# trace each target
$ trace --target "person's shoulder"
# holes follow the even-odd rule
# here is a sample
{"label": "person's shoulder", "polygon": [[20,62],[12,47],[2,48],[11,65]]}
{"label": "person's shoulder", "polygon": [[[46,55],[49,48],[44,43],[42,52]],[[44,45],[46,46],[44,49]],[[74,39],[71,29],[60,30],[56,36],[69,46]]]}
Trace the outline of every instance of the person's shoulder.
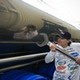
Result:
{"label": "person's shoulder", "polygon": [[72,42],[70,46],[71,47],[75,49],[76,51],[80,52],[80,43],[78,42]]}
{"label": "person's shoulder", "polygon": [[78,42],[72,42],[71,45],[72,46],[80,45],[80,43]]}

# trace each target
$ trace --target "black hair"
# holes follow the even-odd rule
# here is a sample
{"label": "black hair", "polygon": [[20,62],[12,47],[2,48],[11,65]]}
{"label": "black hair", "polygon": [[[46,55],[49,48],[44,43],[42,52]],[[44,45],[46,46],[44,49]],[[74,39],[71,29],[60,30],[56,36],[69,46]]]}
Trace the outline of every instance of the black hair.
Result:
{"label": "black hair", "polygon": [[36,30],[36,26],[32,25],[27,25],[28,30],[32,30],[32,31]]}
{"label": "black hair", "polygon": [[67,40],[71,39],[71,34],[68,32],[64,32],[60,34],[61,37],[67,39]]}

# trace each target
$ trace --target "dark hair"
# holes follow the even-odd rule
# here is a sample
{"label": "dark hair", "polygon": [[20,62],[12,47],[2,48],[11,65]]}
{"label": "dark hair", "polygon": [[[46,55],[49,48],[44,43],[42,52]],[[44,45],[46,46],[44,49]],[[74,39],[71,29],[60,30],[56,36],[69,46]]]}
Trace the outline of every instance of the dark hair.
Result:
{"label": "dark hair", "polygon": [[36,26],[32,25],[27,25],[28,30],[32,30],[32,31],[36,30]]}
{"label": "dark hair", "polygon": [[71,39],[71,34],[68,32],[64,32],[60,34],[61,38],[67,39],[67,40]]}
{"label": "dark hair", "polygon": [[69,41],[68,46],[71,46],[69,45],[73,42]]}

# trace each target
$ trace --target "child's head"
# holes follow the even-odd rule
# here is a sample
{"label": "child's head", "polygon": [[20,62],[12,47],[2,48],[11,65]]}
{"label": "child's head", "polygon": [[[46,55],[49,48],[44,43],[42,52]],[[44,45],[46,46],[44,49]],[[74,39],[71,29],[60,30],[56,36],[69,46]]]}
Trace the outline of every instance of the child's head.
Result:
{"label": "child's head", "polygon": [[57,43],[62,46],[65,47],[70,45],[71,43],[71,34],[68,32],[64,32],[62,33],[58,36]]}

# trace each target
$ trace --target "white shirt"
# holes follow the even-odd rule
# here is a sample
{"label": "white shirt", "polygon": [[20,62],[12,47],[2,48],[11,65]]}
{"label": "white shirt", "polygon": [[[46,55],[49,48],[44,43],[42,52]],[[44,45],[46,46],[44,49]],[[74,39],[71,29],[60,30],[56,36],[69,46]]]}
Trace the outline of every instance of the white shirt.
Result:
{"label": "white shirt", "polygon": [[26,39],[26,35],[25,37],[26,34],[22,31],[23,32],[14,33],[14,34],[13,38],[16,39],[24,39],[22,40]]}

